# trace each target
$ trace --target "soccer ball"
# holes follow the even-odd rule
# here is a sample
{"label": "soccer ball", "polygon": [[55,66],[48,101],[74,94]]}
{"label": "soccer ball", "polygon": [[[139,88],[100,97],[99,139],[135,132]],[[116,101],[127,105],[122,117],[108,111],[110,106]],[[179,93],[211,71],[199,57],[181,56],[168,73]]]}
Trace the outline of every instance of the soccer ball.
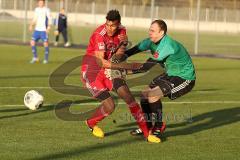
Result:
{"label": "soccer ball", "polygon": [[37,109],[43,104],[44,98],[39,92],[34,90],[31,90],[27,92],[24,97],[24,102],[25,106],[31,110],[35,110]]}

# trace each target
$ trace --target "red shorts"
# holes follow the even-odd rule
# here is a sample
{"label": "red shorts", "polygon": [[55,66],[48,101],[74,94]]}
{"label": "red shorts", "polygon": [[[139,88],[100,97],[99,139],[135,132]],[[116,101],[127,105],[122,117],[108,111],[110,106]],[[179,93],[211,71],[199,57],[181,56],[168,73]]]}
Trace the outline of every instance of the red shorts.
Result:
{"label": "red shorts", "polygon": [[104,69],[99,66],[96,62],[95,58],[90,56],[85,56],[83,59],[81,71],[82,71],[82,75],[81,79],[85,86],[93,96],[94,97],[96,97],[105,91],[111,91],[113,88],[113,82],[106,77],[104,73]]}

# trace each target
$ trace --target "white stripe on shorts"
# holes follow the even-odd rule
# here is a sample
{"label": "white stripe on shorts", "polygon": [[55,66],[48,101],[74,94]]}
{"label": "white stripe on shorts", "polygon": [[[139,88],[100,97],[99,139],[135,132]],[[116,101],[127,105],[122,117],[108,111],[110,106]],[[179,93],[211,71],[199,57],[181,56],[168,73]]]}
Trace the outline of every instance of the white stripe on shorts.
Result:
{"label": "white stripe on shorts", "polygon": [[171,92],[172,94],[177,92],[189,85],[191,81],[189,80],[184,81],[182,84],[181,84],[171,90]]}

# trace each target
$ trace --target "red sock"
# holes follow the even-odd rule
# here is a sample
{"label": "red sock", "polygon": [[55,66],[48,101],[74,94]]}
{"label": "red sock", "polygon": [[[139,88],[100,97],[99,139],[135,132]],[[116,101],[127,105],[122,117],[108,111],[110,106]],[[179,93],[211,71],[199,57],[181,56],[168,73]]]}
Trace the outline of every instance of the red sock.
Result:
{"label": "red sock", "polygon": [[149,130],[147,126],[146,120],[142,111],[139,104],[135,102],[134,102],[130,104],[129,103],[129,108],[132,114],[136,120],[138,125],[143,132],[144,136],[144,137],[148,137],[149,133]]}
{"label": "red sock", "polygon": [[96,110],[95,113],[91,116],[92,117],[88,119],[87,122],[89,126],[89,127],[93,128],[98,122],[102,120],[110,114],[104,111],[104,107],[103,106],[99,106]]}

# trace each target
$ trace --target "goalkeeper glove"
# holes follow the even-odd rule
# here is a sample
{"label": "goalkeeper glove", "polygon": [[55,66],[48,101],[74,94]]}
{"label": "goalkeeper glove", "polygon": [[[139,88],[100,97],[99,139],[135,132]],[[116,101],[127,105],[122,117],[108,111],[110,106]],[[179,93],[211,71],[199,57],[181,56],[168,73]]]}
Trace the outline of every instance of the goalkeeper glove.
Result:
{"label": "goalkeeper glove", "polygon": [[111,80],[115,79],[116,78],[125,78],[126,76],[126,70],[117,70],[109,69],[105,69],[104,73],[107,78]]}

